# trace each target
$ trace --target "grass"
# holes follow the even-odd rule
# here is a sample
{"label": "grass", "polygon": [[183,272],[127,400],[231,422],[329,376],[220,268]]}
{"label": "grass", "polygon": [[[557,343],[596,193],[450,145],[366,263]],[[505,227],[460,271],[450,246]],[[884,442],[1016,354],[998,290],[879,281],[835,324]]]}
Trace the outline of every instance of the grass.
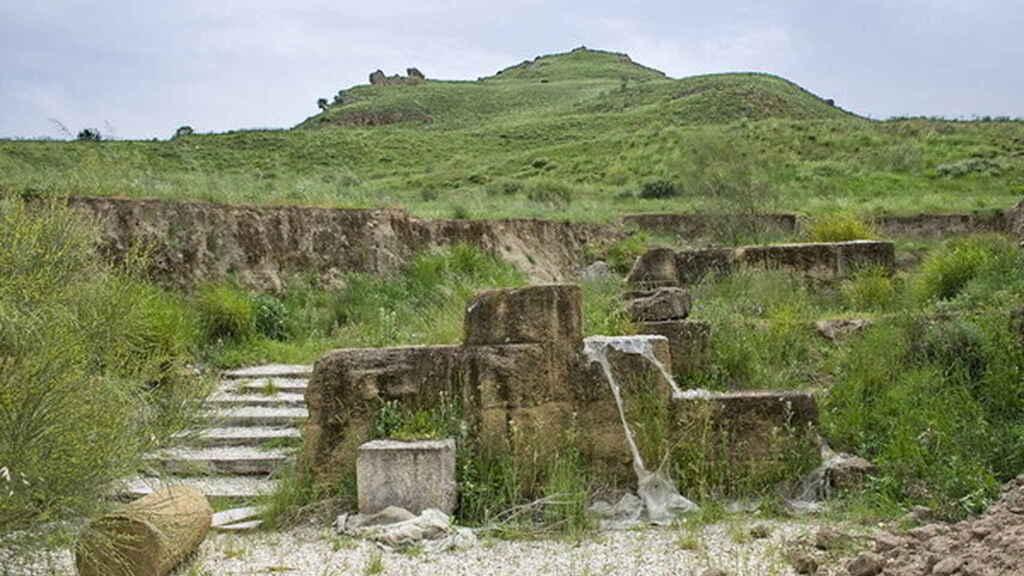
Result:
{"label": "grass", "polygon": [[[874,122],[849,115],[782,79],[762,74],[724,74],[672,80],[605,53],[585,51],[545,58],[530,67],[474,82],[428,82],[415,86],[383,87],[358,86],[346,91],[345,101],[291,130],[263,130],[187,136],[168,141],[78,142],[0,141],[0,190],[29,195],[71,194],[205,200],[224,203],[301,204],[346,207],[402,207],[426,217],[534,217],[606,222],[628,212],[678,212],[718,210],[746,193],[745,206],[818,215],[841,211],[862,213],[971,211],[1012,206],[1022,194],[1022,122],[955,122],[919,119]],[[370,127],[345,125],[346,116],[396,112],[431,120]],[[643,194],[644,184],[656,181],[679,194]]]}

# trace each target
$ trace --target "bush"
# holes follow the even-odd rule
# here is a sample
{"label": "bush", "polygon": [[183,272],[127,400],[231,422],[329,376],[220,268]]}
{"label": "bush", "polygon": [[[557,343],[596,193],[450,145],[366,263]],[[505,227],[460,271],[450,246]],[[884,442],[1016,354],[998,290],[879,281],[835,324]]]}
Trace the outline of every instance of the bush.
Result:
{"label": "bush", "polygon": [[259,294],[252,297],[254,326],[256,331],[264,337],[275,340],[284,340],[287,336],[287,309],[282,301],[270,294]]}
{"label": "bush", "polygon": [[877,237],[877,233],[870,224],[851,213],[835,213],[814,218],[808,227],[807,232],[808,240],[812,242],[838,242],[873,239]]}
{"label": "bush", "polygon": [[647,199],[661,199],[679,196],[681,192],[677,186],[673,182],[666,180],[654,180],[645,182],[642,186],[639,195],[640,198]]}
{"label": "bush", "polygon": [[1015,271],[1021,261],[1019,249],[1008,239],[998,236],[976,236],[950,242],[928,256],[922,264],[914,282],[914,291],[919,300],[947,300],[956,297],[976,278],[984,278],[993,283],[1004,283],[1011,277],[1020,275],[1019,271]]}
{"label": "bush", "polygon": [[102,140],[102,136],[99,130],[94,128],[85,128],[78,133],[76,137],[77,141],[81,141],[98,142]]}
{"label": "bush", "polygon": [[213,343],[220,341],[246,341],[256,334],[255,313],[253,303],[248,294],[235,286],[224,284],[207,284],[199,289],[196,298],[196,306],[203,324],[207,341]]}
{"label": "bush", "polygon": [[[96,233],[62,204],[30,206],[14,199],[0,200],[0,342],[0,491],[0,537],[56,521],[60,522],[91,514],[104,505],[111,481],[137,472],[142,454],[188,422],[204,389],[185,379],[184,365],[190,361],[197,329],[193,317],[181,300],[139,279],[132,264],[117,268],[104,263],[95,252]],[[19,535],[32,538],[32,530]]]}

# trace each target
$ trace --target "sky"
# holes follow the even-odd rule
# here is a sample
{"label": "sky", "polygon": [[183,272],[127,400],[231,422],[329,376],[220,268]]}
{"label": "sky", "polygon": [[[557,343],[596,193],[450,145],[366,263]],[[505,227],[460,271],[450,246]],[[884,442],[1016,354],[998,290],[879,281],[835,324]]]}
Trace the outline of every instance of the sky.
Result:
{"label": "sky", "polygon": [[567,51],[580,46],[628,53],[636,61],[676,77],[728,71],[759,71],[781,75],[849,110],[875,118],[909,115],[968,117],[986,115],[1024,117],[1024,0],[870,0],[710,1],[504,0],[500,1],[422,0],[327,1],[111,0],[0,0],[0,137],[63,137],[55,119],[73,132],[90,126],[115,139],[166,138],[186,123],[200,133],[264,127],[287,128],[316,113],[316,100],[366,80],[370,72],[379,68],[392,75],[414,65],[434,79],[474,79],[538,55]]}

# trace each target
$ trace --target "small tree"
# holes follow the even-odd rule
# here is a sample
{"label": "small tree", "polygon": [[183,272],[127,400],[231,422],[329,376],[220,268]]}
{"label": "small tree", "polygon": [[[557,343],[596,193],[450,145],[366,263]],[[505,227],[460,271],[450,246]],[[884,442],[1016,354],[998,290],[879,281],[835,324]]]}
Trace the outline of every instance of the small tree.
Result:
{"label": "small tree", "polygon": [[82,141],[90,141],[97,142],[103,139],[99,130],[94,128],[86,128],[77,133],[77,140]]}
{"label": "small tree", "polygon": [[328,108],[328,102],[326,98],[319,98],[317,102],[317,104],[318,108],[322,111],[326,111]]}
{"label": "small tree", "polygon": [[194,130],[191,126],[183,125],[176,130],[173,138],[175,139],[190,136],[194,134]]}

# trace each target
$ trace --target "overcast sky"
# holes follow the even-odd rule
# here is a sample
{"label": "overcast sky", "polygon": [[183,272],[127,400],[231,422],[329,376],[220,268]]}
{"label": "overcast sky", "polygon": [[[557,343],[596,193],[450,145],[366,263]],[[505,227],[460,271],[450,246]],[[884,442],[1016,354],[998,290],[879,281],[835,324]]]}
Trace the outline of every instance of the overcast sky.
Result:
{"label": "overcast sky", "polygon": [[94,126],[119,138],[167,138],[179,125],[188,124],[203,132],[260,127],[291,127],[316,111],[315,100],[366,80],[369,72],[379,67],[391,74],[415,65],[433,79],[473,79],[540,54],[566,51],[580,45],[623,52],[674,77],[725,71],[762,71],[782,75],[852,111],[878,118],[909,114],[960,117],[979,115],[1024,115],[1024,0],[873,0],[711,1],[663,0],[640,2],[593,0],[409,1],[245,0],[102,0],[0,0],[0,137],[61,136],[49,118],[59,119],[73,131]]}

